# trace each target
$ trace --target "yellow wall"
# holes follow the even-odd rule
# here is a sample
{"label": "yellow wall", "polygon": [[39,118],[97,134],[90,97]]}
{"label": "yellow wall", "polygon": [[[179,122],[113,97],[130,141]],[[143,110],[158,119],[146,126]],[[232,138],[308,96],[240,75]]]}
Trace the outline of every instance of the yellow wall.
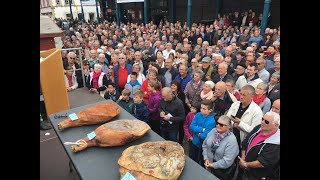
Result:
{"label": "yellow wall", "polygon": [[46,107],[46,110],[48,115],[62,111],[70,109],[68,94],[66,88],[64,77],[64,71],[62,61],[61,53],[60,49],[55,48],[46,51],[40,52],[40,57],[45,57],[40,63],[40,81],[43,94]]}

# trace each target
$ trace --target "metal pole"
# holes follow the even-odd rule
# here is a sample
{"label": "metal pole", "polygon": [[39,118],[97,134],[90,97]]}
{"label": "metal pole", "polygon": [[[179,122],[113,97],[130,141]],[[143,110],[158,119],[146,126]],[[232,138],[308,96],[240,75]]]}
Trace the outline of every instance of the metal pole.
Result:
{"label": "metal pole", "polygon": [[173,8],[172,9],[172,20],[174,24],[176,21],[176,0],[171,0],[173,1],[172,4]]}
{"label": "metal pole", "polygon": [[216,0],[216,12],[215,17],[217,20],[218,17],[219,12],[220,14],[220,0]]}
{"label": "metal pole", "polygon": [[270,7],[271,0],[265,0],[264,5],[263,16],[262,18],[261,27],[260,33],[263,37],[266,27],[267,27],[268,15]]}
{"label": "metal pole", "polygon": [[95,0],[96,4],[96,8],[97,18],[98,24],[100,24],[100,20],[98,8],[98,0]]}
{"label": "metal pole", "polygon": [[82,1],[80,0],[81,7],[82,15],[83,22],[85,22],[85,17],[83,8]]}
{"label": "metal pole", "polygon": [[115,1],[116,5],[116,11],[117,25],[119,29],[120,27],[120,14],[119,10],[120,12],[119,4],[116,2]]}
{"label": "metal pole", "polygon": [[72,3],[71,0],[69,0],[70,14],[71,19],[69,20],[73,21],[73,16],[71,4]]}
{"label": "metal pole", "polygon": [[144,0],[144,24],[146,25],[148,22],[148,0]]}
{"label": "metal pole", "polygon": [[190,27],[191,27],[191,23],[192,9],[192,0],[188,0],[188,4],[187,17],[187,26]]}

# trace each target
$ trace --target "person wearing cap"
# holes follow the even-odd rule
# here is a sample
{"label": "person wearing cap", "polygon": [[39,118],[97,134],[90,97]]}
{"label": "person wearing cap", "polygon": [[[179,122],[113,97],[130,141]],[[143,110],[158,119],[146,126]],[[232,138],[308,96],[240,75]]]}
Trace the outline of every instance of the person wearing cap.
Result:
{"label": "person wearing cap", "polygon": [[215,84],[214,82],[210,81],[206,81],[203,86],[203,89],[200,94],[201,99],[203,100],[207,99],[208,100],[212,100],[213,96],[213,92],[212,89],[214,88]]}
{"label": "person wearing cap", "polygon": [[211,78],[214,73],[215,69],[213,65],[211,63],[211,58],[208,57],[204,57],[201,62],[202,64],[201,70],[203,71],[205,75],[204,76],[202,79],[204,81],[211,80]]}

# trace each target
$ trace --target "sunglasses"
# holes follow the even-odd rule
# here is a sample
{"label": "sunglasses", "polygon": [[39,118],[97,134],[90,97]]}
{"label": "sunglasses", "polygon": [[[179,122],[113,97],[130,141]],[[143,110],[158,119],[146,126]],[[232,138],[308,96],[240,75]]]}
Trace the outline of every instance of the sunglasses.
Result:
{"label": "sunglasses", "polygon": [[85,66],[89,65],[90,64],[85,64]]}
{"label": "sunglasses", "polygon": [[263,121],[267,124],[271,123],[267,120],[263,118],[262,117],[262,121]]}
{"label": "sunglasses", "polygon": [[75,59],[77,58],[68,57],[71,59]]}
{"label": "sunglasses", "polygon": [[217,123],[216,125],[219,125],[220,127],[227,126],[229,126],[218,122]]}

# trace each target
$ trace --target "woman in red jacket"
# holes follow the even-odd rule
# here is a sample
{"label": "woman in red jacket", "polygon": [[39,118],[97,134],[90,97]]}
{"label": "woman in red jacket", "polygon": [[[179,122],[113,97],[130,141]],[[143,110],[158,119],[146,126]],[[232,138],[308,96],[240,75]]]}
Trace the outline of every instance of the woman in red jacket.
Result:
{"label": "woman in red jacket", "polygon": [[[144,93],[143,101],[148,105],[149,99],[149,97],[152,92],[150,91],[148,91],[148,85],[149,81],[158,81],[157,76],[158,74],[156,70],[154,69],[150,69],[149,72],[149,74],[146,80],[143,81],[141,89]],[[161,89],[162,87],[162,86],[161,82],[159,82],[160,86]]]}

